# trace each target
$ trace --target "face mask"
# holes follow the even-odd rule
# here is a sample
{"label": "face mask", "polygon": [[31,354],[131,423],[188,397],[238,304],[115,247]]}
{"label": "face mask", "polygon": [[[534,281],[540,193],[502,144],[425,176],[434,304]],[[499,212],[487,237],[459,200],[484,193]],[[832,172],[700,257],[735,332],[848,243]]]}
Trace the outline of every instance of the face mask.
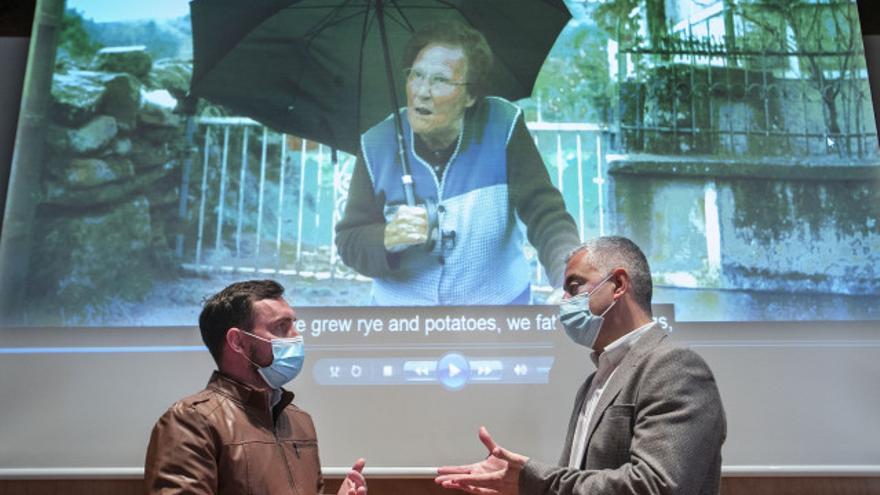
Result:
{"label": "face mask", "polygon": [[616,304],[616,300],[600,315],[593,315],[589,308],[589,297],[611,277],[610,273],[591,291],[563,300],[560,305],[560,320],[569,338],[576,343],[592,349],[599,334],[604,320],[604,315]]}
{"label": "face mask", "polygon": [[304,345],[302,335],[290,338],[276,338],[269,340],[247,332],[242,333],[262,341],[271,343],[273,352],[273,361],[269,366],[261,367],[246,357],[257,369],[258,373],[271,388],[278,389],[295,378],[302,369],[304,361]]}

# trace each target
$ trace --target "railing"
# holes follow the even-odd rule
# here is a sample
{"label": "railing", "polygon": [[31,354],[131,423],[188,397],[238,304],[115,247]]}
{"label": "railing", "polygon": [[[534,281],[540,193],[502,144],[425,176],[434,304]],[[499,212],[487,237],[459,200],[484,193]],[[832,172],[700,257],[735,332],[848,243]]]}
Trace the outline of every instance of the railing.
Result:
{"label": "railing", "polygon": [[[184,177],[181,188],[185,230],[180,251],[186,269],[196,271],[277,274],[321,280],[329,279],[368,280],[342,264],[336,252],[334,227],[343,214],[355,157],[341,152],[334,153],[324,145],[273,131],[248,118],[226,117],[204,117],[196,119],[195,139],[199,157]],[[577,223],[582,236],[604,234],[606,203],[605,153],[609,130],[597,124],[532,122],[528,125],[554,184],[563,194],[568,210]],[[539,292],[546,283],[533,248],[526,246],[526,251],[534,266],[533,284]]]}
{"label": "railing", "polygon": [[723,40],[670,38],[656,46],[638,46],[621,49],[618,76],[618,115],[622,152],[730,157],[783,156],[798,162],[816,160],[877,160],[877,138],[867,77],[861,50],[830,50],[826,51],[757,49],[726,46]]}

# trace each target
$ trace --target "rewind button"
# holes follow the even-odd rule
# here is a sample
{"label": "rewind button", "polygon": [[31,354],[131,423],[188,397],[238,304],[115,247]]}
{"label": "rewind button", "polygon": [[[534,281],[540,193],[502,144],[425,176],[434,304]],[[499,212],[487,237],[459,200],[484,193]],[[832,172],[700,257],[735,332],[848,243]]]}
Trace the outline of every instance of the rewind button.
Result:
{"label": "rewind button", "polygon": [[429,361],[405,361],[403,365],[403,372],[404,380],[410,382],[426,382],[436,380],[436,371],[437,365],[436,361]]}

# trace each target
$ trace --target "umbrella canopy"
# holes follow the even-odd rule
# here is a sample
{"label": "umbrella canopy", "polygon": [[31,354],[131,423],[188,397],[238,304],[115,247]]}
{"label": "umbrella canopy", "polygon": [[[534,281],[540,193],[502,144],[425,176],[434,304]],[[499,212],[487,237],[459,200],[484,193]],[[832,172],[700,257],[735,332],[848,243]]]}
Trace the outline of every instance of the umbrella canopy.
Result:
{"label": "umbrella canopy", "polygon": [[[194,0],[191,4],[194,52],[192,94],[223,106],[240,115],[248,116],[276,129],[310,139],[353,154],[358,151],[360,134],[389,115],[396,105],[405,104],[402,56],[406,43],[420,26],[443,19],[455,19],[470,25],[484,34],[496,57],[489,93],[514,100],[530,96],[540,67],[570,15],[562,0]],[[390,52],[390,61],[384,56],[382,30]],[[384,12],[381,31],[377,10]],[[397,88],[394,102],[388,87]],[[389,86],[389,73],[398,80]]]}

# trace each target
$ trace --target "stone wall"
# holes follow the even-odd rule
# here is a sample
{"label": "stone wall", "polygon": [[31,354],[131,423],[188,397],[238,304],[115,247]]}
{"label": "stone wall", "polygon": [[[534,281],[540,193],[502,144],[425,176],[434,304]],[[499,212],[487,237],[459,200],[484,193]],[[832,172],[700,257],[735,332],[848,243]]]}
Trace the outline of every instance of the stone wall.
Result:
{"label": "stone wall", "polygon": [[[148,292],[154,280],[175,269],[172,263],[173,233],[179,223],[176,218],[181,164],[187,152],[184,136],[184,118],[174,112],[188,85],[190,64],[166,61],[155,64],[142,47],[103,48],[88,68],[67,67],[56,71],[52,87],[52,101],[40,201],[36,221],[28,301],[40,306],[49,301],[59,308],[54,323],[81,324],[112,310],[114,300],[137,300]],[[47,314],[44,309],[31,314]]]}

